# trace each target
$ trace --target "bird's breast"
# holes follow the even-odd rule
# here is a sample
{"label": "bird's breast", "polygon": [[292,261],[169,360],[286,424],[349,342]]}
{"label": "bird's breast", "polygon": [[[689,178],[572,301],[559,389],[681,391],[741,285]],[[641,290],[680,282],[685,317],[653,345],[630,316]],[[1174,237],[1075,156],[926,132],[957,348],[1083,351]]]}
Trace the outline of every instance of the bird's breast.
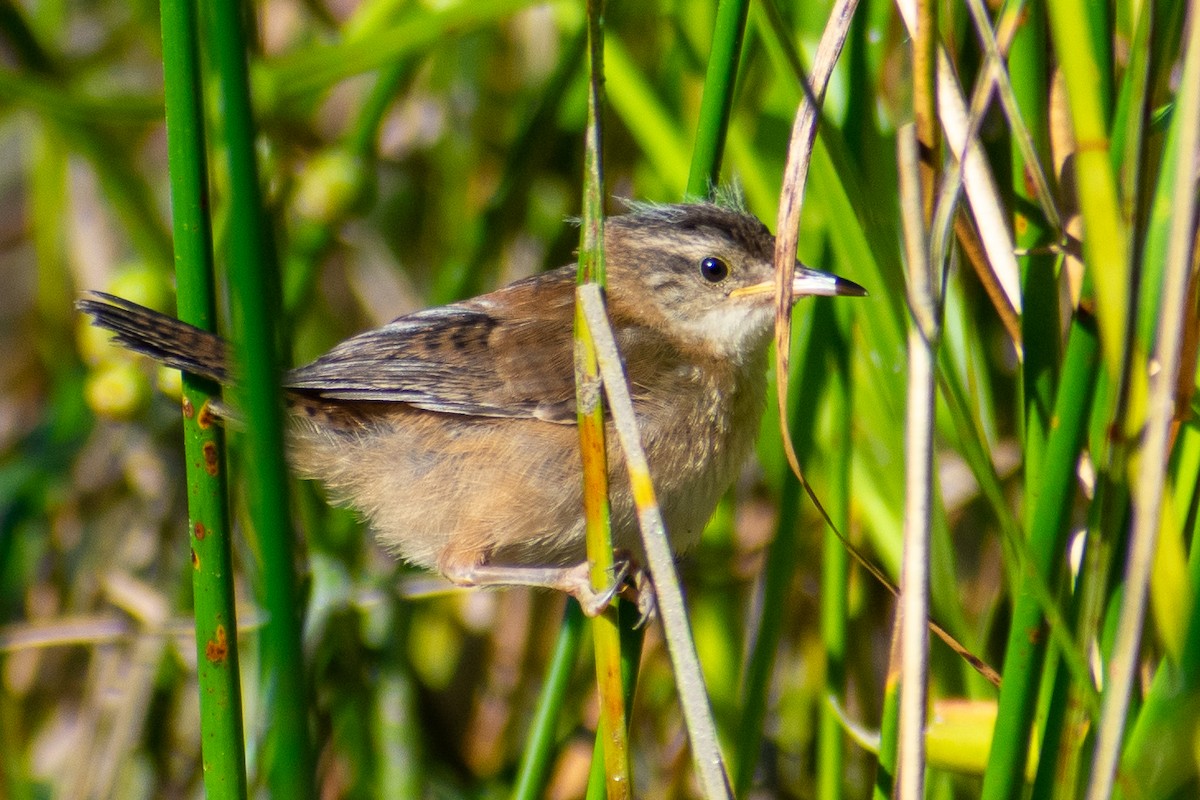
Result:
{"label": "bird's breast", "polygon": [[721,364],[682,365],[668,380],[672,385],[638,398],[636,411],[659,502],[673,543],[678,550],[694,544],[723,493],[731,486],[752,450],[765,404],[766,370]]}

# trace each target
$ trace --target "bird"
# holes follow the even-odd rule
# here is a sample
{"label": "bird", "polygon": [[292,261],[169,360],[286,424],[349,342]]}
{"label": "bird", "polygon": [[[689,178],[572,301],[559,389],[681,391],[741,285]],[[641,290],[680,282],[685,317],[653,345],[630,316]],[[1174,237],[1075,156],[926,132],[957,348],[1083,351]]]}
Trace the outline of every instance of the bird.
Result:
{"label": "bird", "polygon": [[[288,411],[288,460],[298,476],[323,482],[332,502],[357,509],[385,549],[462,587],[523,585],[555,588],[575,597],[590,616],[607,608],[630,559],[621,558],[622,573],[606,589],[593,589],[586,555],[574,370],[575,266],[569,265],[523,279],[478,297],[411,313],[343,341],[311,363],[285,372],[282,385]],[[672,551],[678,555],[694,545],[714,509],[749,457],[766,403],[766,360],[774,315],[774,237],[760,220],[736,206],[703,202],[676,204],[632,203],[627,213],[609,217],[604,227],[608,309]],[[228,344],[218,336],[113,295],[90,291],[76,305],[125,347],[178,369],[228,385],[237,380]],[[608,466],[613,545],[625,554],[641,551],[635,508],[620,447],[609,447]],[[867,291],[855,282],[796,263],[791,283],[795,296],[865,296]]]}

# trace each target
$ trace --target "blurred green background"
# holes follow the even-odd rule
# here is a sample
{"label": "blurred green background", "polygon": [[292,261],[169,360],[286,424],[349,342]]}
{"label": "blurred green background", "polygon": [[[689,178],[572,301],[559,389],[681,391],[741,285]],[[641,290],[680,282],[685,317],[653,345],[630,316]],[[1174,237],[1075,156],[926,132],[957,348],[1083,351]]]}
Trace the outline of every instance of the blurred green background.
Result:
{"label": "blurred green background", "polygon": [[[72,309],[79,291],[100,288],[168,312],[174,311],[160,21],[155,3],[0,0],[0,346],[0,797],[198,797],[203,793],[178,378],[110,345]],[[1059,614],[1046,668],[1032,669],[1034,732],[1017,727],[1003,746],[1020,757],[1043,746],[1039,783],[996,778],[988,796],[1077,797],[1088,777],[1102,661],[1111,655],[1142,409],[1137,405],[1160,303],[1162,192],[1194,176],[1167,147],[1184,124],[1174,113],[1183,61],[1184,2],[1113,2],[1087,5],[1086,23],[1065,48],[1037,2],[988,9],[1017,27],[1008,71],[1063,228],[1036,201],[1010,120],[994,104],[977,129],[1018,254],[1021,317],[1000,307],[968,256],[951,255],[939,365],[932,575],[933,616],[965,645],[1003,672],[1013,599],[1032,574],[1028,549],[1055,401],[1079,414],[1088,437],[1060,465],[1069,479],[1039,584]],[[282,270],[284,361],[303,364],[350,334],[427,305],[451,302],[575,258],[587,93],[582,3],[265,0],[247,8],[259,165]],[[507,797],[564,608],[562,597],[516,589],[402,599],[397,586],[423,580],[382,553],[351,513],[326,507],[318,487],[296,483],[290,499],[299,535],[307,704],[316,779],[320,797]],[[892,596],[849,559],[799,490],[782,457],[776,409],[767,411],[758,451],[695,551],[680,561],[711,701],[743,795],[769,797],[867,797],[874,791],[891,627]],[[843,531],[896,580],[903,515],[906,310],[897,193],[895,129],[912,117],[911,41],[892,3],[862,0],[826,100],[801,227],[800,259],[866,285],[868,300],[800,303],[793,338],[793,432],[811,484]],[[1196,682],[1200,672],[1194,604],[1197,456],[1194,287],[1152,600],[1121,777],[1130,796],[1190,797],[1196,786]],[[624,198],[676,202],[685,194],[717,4],[610,1],[607,6],[605,176],[614,214]],[[750,6],[722,177],[742,190],[748,207],[773,229],[790,128],[829,4],[767,1]],[[1093,310],[1092,275],[1076,258],[1091,184],[1075,188],[1075,155],[1060,59],[1081,58],[1092,71],[1128,248],[1119,266],[1130,345],[1118,377],[1090,362],[1100,388],[1057,393],[1071,366],[1067,340]],[[931,797],[979,796],[998,693],[937,641],[932,644]],[[643,797],[695,796],[672,676],[656,626],[649,628],[632,720],[635,783]],[[261,555],[235,476],[230,480],[250,793],[265,794],[272,682],[256,638],[264,619]],[[589,644],[583,646],[559,720],[547,797],[581,797],[589,768],[597,713]],[[964,4],[938,2],[938,35],[969,98],[985,52]],[[206,77],[217,272],[230,223],[216,84]],[[1111,304],[1097,309],[1103,344],[1114,343]]]}

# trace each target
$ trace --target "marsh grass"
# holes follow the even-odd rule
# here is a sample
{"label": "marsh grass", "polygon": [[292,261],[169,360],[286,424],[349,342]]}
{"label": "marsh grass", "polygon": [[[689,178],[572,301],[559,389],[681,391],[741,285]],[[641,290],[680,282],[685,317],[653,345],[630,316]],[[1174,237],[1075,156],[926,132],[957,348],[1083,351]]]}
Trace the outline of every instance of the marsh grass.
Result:
{"label": "marsh grass", "polygon": [[[919,40],[945,52],[935,111],[943,142],[931,167],[930,264],[946,276],[938,296],[928,577],[931,617],[1003,675],[999,692],[935,640],[928,646],[927,797],[1192,797],[1200,790],[1193,747],[1200,706],[1198,476],[1195,178],[1200,50],[1183,1],[978,5],[942,4]],[[161,22],[152,3],[34,3],[0,8],[0,231],[9,289],[0,300],[5,365],[0,403],[0,793],[10,797],[201,796],[201,729],[186,493],[177,401],[156,389],[162,375],[106,345],[69,312],[77,291],[99,287],[170,311],[172,280],[167,139],[164,135]],[[583,3],[299,3],[271,0],[255,6],[247,66],[256,127],[230,128],[213,40],[201,47],[219,328],[237,330],[245,306],[225,302],[246,211],[236,200],[247,152],[254,154],[266,217],[252,234],[279,255],[278,311],[267,314],[284,363],[301,363],[365,326],[571,260],[578,233],[587,103]],[[328,509],[313,486],[271,490],[276,523],[293,518],[300,533],[269,540],[249,478],[263,457],[246,432],[230,431],[230,512],[248,793],[312,784],[323,797],[493,797],[512,793],[574,798],[585,792],[597,722],[591,647],[560,642],[561,597],[514,590],[402,600],[397,585],[422,579],[381,554],[349,513]],[[776,408],[767,410],[756,459],[720,507],[700,547],[681,562],[698,652],[738,796],[865,797],[890,785],[896,727],[886,720],[893,597],[852,563],[798,488],[782,449]],[[835,523],[897,583],[903,551],[908,326],[895,136],[914,115],[912,3],[860,2],[822,110],[800,223],[799,258],[867,286],[871,298],[835,303],[802,301],[793,319],[788,417],[801,466]],[[823,6],[611,2],[606,7],[604,179],[608,196],[673,202],[712,176],[740,184],[751,212],[775,220],[791,125],[829,9]],[[697,795],[665,647],[655,627],[647,634],[629,716],[631,769],[639,797]],[[1003,84],[982,114],[970,115],[990,51],[1005,54]],[[719,19],[746,26],[740,48],[712,44]],[[700,110],[720,83],[736,87],[728,115]],[[278,627],[280,597],[296,611],[294,630]],[[272,581],[281,571],[301,578],[293,596]],[[722,72],[708,60],[712,51],[737,54]],[[979,161],[955,172],[965,143]],[[560,688],[558,699],[537,701],[545,682]],[[526,744],[536,705],[540,737]]]}

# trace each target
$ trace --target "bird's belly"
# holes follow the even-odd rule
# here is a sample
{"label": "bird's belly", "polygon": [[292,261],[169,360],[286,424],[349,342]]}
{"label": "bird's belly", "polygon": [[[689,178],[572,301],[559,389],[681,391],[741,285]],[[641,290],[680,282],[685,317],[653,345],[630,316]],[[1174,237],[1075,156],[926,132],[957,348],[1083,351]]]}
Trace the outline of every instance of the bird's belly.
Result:
{"label": "bird's belly", "polygon": [[[436,569],[453,561],[542,566],[575,564],[585,558],[581,468],[576,427],[528,419],[496,419],[433,413],[397,406],[360,431],[333,432],[298,423],[291,439],[291,458],[299,474],[325,483],[334,501],[353,507],[367,518],[383,546],[409,562]],[[694,544],[724,491],[731,485],[752,446],[762,408],[762,392],[750,385],[748,393],[693,395],[693,402],[647,415],[639,408],[642,440],[673,550],[678,552]],[[642,552],[629,480],[619,442],[610,423],[606,432],[614,542],[636,553]]]}
{"label": "bird's belly", "polygon": [[[733,483],[750,454],[758,429],[763,403],[762,394],[752,385],[743,387],[743,392],[710,395],[706,401],[678,411],[670,425],[644,429],[642,435],[658,500],[673,550],[678,553],[695,545],[721,497]],[[632,499],[626,491],[613,492],[613,506],[622,506],[614,517],[626,518],[623,505],[628,502],[630,523],[637,526],[632,511]],[[628,479],[622,474],[623,487],[628,487]]]}

